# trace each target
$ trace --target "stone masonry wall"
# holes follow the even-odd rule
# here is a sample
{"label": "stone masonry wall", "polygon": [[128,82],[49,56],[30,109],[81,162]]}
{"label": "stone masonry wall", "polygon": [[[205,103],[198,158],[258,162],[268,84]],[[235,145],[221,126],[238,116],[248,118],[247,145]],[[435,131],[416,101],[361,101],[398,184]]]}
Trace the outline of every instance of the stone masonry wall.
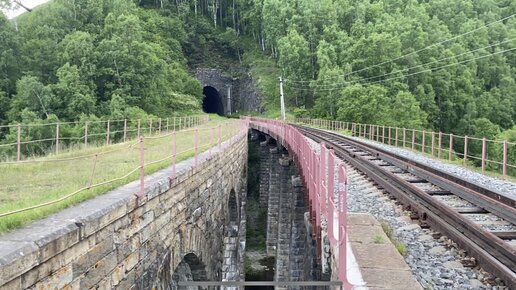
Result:
{"label": "stone masonry wall", "polygon": [[215,147],[213,158],[206,153],[200,155],[198,167],[194,168],[192,159],[179,163],[177,167],[178,173],[173,186],[169,184],[170,169],[160,171],[146,178],[146,196],[138,200],[134,194],[138,189],[139,184],[135,182],[31,224],[24,228],[0,237],[0,289],[151,289],[166,289],[171,285],[173,272],[187,254],[195,254],[205,268],[206,278],[210,280],[221,280],[224,239],[228,216],[228,199],[232,189],[237,193],[245,193],[245,176],[247,160],[247,137],[243,134],[236,138],[224,143],[221,150]]}

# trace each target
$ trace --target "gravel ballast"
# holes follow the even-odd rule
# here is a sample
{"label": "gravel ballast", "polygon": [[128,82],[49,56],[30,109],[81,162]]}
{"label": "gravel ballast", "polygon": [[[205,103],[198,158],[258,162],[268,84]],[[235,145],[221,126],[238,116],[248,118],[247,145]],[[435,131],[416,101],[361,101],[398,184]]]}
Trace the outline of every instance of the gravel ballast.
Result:
{"label": "gravel ballast", "polygon": [[[362,212],[371,214],[392,231],[392,235],[402,248],[405,244],[406,250],[404,258],[410,269],[424,289],[482,289],[505,290],[509,288],[504,286],[500,279],[493,277],[478,267],[472,268],[464,267],[462,261],[471,259],[464,250],[459,249],[455,243],[446,237],[430,229],[423,229],[414,221],[410,220],[410,212],[405,211],[378,188],[376,188],[370,180],[347,164],[348,174],[348,211],[353,212]],[[457,166],[443,163],[406,150],[368,141],[382,148],[415,160],[468,179],[489,188],[502,191],[509,196],[516,197],[516,184],[488,177]],[[319,144],[308,138],[315,150],[320,151]]]}

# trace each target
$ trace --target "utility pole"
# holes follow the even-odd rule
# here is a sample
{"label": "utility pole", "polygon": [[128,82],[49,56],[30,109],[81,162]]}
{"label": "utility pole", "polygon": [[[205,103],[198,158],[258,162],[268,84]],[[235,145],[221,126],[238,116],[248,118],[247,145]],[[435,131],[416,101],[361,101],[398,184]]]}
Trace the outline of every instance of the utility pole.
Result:
{"label": "utility pole", "polygon": [[227,91],[228,97],[227,102],[227,106],[229,114],[230,115],[232,114],[231,105],[231,85],[227,85]]}
{"label": "utility pole", "polygon": [[285,104],[284,100],[283,85],[283,80],[281,76],[279,77],[280,85],[280,90],[281,114],[282,120],[284,121],[286,120],[285,113]]}

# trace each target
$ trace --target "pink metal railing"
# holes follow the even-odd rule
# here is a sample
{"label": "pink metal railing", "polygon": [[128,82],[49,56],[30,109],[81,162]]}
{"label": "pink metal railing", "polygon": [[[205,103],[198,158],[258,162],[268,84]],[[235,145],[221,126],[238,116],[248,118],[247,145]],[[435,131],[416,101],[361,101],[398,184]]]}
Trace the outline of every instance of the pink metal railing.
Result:
{"label": "pink metal railing", "polygon": [[338,164],[337,183],[335,187],[335,154],[333,150],[328,150],[322,143],[319,151],[313,148],[307,139],[294,127],[288,124],[274,120],[257,118],[246,118],[250,123],[250,127],[268,134],[274,138],[291,153],[300,170],[307,193],[307,198],[309,202],[310,214],[313,227],[318,246],[318,257],[320,257],[321,243],[321,230],[323,218],[327,220],[327,231],[330,243],[338,253],[338,277],[343,283],[344,289],[353,289],[347,278],[346,250],[347,220],[347,179],[346,168],[343,163]]}

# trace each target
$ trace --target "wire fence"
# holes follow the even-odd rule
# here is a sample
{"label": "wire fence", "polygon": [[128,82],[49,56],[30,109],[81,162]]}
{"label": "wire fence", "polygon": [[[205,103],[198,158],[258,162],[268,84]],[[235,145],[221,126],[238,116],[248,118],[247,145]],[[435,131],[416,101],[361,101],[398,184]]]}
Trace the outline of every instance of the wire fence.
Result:
{"label": "wire fence", "polygon": [[318,119],[296,118],[295,122],[334,131],[344,130],[348,131],[354,136],[363,138],[389,145],[409,149],[423,153],[436,158],[451,161],[460,161],[465,165],[472,165],[481,169],[482,173],[489,171],[499,173],[505,178],[508,176],[516,176],[516,143],[505,140],[495,140],[466,136],[461,136],[439,132],[369,124]]}
{"label": "wire fence", "polygon": [[175,117],[167,118],[130,120],[126,119],[98,121],[66,122],[62,122],[39,124],[17,124],[0,126],[0,162],[11,161],[20,161],[31,158],[53,154],[57,155],[64,151],[86,148],[90,146],[108,145],[125,142],[140,136],[148,136],[177,130],[181,130],[208,122],[208,115],[194,115],[196,116]]}
{"label": "wire fence", "polygon": [[194,171],[198,165],[199,153],[207,151],[208,157],[218,153],[225,142],[245,132],[245,122],[238,120],[218,121],[218,123],[206,123],[208,116],[199,116],[198,118],[182,119],[184,126],[159,130],[157,125],[156,133],[144,135],[140,130],[140,136],[129,141],[100,147],[90,147],[43,157],[0,163],[0,233],[18,227],[21,223],[39,218],[81,201],[106,192],[134,180],[139,180],[139,191],[133,193],[142,198],[145,193],[145,175],[170,166],[169,177],[172,183],[176,182],[176,164],[180,161],[194,156]]}

